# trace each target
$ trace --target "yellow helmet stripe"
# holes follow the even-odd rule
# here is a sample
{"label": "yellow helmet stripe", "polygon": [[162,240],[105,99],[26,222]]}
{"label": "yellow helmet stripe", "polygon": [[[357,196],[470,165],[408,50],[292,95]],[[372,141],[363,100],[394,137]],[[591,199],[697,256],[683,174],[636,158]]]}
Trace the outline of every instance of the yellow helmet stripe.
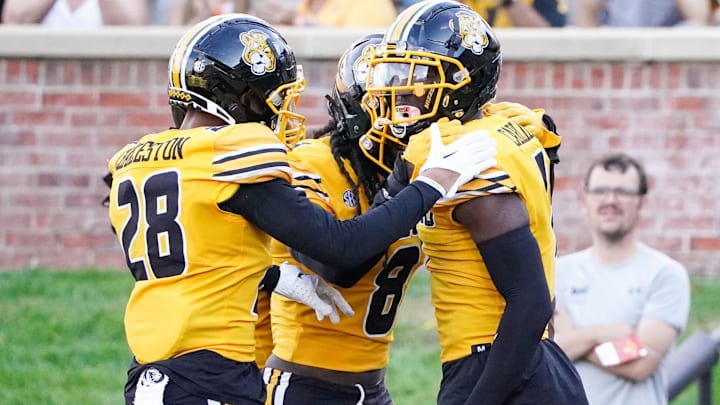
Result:
{"label": "yellow helmet stripe", "polygon": [[413,25],[426,10],[436,5],[437,1],[425,1],[423,2],[416,3],[404,10],[396,19],[387,31],[384,41],[387,42],[391,42],[405,41]]}
{"label": "yellow helmet stripe", "polygon": [[183,63],[199,39],[212,28],[230,19],[237,18],[238,14],[225,14],[212,17],[199,23],[194,26],[181,38],[176,47],[169,64],[170,74],[170,83],[171,87],[184,88],[184,72],[185,64]]}

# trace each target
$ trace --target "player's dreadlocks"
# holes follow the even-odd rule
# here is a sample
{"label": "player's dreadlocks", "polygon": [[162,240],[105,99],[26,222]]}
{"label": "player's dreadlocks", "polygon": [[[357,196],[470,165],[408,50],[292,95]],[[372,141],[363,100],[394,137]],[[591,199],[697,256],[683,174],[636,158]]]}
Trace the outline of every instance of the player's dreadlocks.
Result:
{"label": "player's dreadlocks", "polygon": [[[380,187],[384,174],[376,164],[367,159],[360,150],[356,140],[348,139],[343,132],[342,126],[337,124],[336,120],[332,119],[324,126],[319,128],[313,132],[312,138],[317,138],[325,136],[330,136],[330,143],[332,152],[336,162],[343,176],[351,186],[354,193],[359,196],[361,185],[368,201],[372,202],[373,197]],[[353,181],[352,177],[345,167],[343,159],[347,159],[358,177],[358,182]],[[358,203],[356,208],[358,216],[362,214],[361,206]]]}

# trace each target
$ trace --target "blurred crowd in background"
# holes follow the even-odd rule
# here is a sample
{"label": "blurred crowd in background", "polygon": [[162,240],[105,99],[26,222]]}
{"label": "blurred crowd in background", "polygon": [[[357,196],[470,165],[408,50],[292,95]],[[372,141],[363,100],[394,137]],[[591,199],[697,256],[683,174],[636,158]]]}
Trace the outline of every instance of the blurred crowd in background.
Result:
{"label": "blurred crowd in background", "polygon": [[[0,22],[7,24],[37,24],[50,27],[87,28],[108,25],[161,25],[182,26],[191,25],[213,15],[235,12],[249,13],[264,19],[274,25],[348,27],[380,27],[389,25],[398,13],[418,0],[216,0],[0,0]],[[472,7],[494,27],[562,27],[566,26],[587,27],[605,26],[610,27],[679,27],[720,26],[720,0],[468,0],[462,2]]]}

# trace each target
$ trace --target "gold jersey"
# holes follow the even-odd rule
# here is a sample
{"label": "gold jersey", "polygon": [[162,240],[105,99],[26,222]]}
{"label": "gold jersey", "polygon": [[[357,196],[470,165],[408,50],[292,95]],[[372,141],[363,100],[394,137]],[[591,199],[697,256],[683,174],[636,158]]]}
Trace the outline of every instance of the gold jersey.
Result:
{"label": "gold jersey", "polygon": [[173,130],[148,135],[119,150],[108,163],[113,179],[110,195],[109,215],[127,260],[127,264],[136,280],[125,312],[125,327],[128,343],[138,362],[145,363],[172,358],[198,350],[210,350],[232,360],[249,363],[255,359],[254,325],[256,318],[254,309],[259,283],[271,261],[269,236],[240,216],[220,210],[217,205],[231,196],[240,185],[279,179],[290,180],[286,148],[271,130],[259,124],[243,124],[228,126]]}
{"label": "gold jersey", "polygon": [[[273,294],[271,307],[274,344],[274,354],[284,360],[303,365],[350,372],[361,372],[385,368],[389,360],[389,346],[393,339],[392,331],[396,321],[397,313],[411,276],[424,261],[419,240],[414,230],[408,230],[408,235],[393,243],[379,262],[361,279],[353,287],[339,290],[355,311],[352,318],[342,317],[340,323],[335,326],[327,320],[318,323],[313,309]],[[365,213],[369,205],[362,188],[357,196],[342,174],[331,152],[329,138],[302,141],[288,156],[293,172],[293,184],[299,189],[304,190],[310,200],[342,220],[357,217],[357,204]],[[273,240],[272,245],[273,260],[277,264],[287,260],[296,265],[285,245]],[[358,180],[349,162],[344,160],[345,168],[354,181]],[[307,273],[312,273],[311,269],[301,266]]]}
{"label": "gold jersey", "polygon": [[[427,267],[431,274],[432,299],[435,310],[441,347],[441,362],[453,361],[471,354],[471,346],[493,342],[505,306],[505,300],[496,289],[475,243],[465,227],[453,219],[453,208],[472,199],[502,193],[516,193],[524,202],[529,216],[530,228],[538,243],[550,292],[554,295],[555,239],[551,223],[551,203],[547,175],[550,163],[541,143],[520,126],[499,116],[492,116],[464,123],[466,131],[485,130],[497,141],[497,165],[481,173],[474,179],[461,187],[455,196],[438,202],[419,224],[418,228],[424,251],[429,257]],[[427,157],[430,142],[429,131],[425,130],[411,138],[404,157],[416,166],[413,180]],[[442,139],[446,144],[458,137],[453,136]]]}

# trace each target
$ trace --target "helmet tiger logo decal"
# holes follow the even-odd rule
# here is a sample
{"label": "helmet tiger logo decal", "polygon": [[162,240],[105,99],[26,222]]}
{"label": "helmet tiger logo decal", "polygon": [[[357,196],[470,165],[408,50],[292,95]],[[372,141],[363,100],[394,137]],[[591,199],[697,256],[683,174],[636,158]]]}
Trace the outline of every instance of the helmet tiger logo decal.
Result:
{"label": "helmet tiger logo decal", "polygon": [[257,75],[261,75],[275,70],[276,62],[275,56],[270,45],[268,36],[263,32],[256,30],[252,30],[240,34],[240,40],[245,46],[243,53],[242,60],[250,67],[253,74]]}
{"label": "helmet tiger logo decal", "polygon": [[[477,55],[481,55],[489,43],[488,35],[485,24],[477,15],[467,12],[463,12],[461,11],[456,14],[459,26],[457,31],[458,31],[462,39],[462,45]],[[452,19],[450,22],[450,26],[454,29]]]}
{"label": "helmet tiger logo decal", "polygon": [[375,45],[368,45],[363,49],[362,54],[355,62],[353,66],[353,72],[357,80],[364,83],[366,81],[369,70],[370,59],[375,51]]}

